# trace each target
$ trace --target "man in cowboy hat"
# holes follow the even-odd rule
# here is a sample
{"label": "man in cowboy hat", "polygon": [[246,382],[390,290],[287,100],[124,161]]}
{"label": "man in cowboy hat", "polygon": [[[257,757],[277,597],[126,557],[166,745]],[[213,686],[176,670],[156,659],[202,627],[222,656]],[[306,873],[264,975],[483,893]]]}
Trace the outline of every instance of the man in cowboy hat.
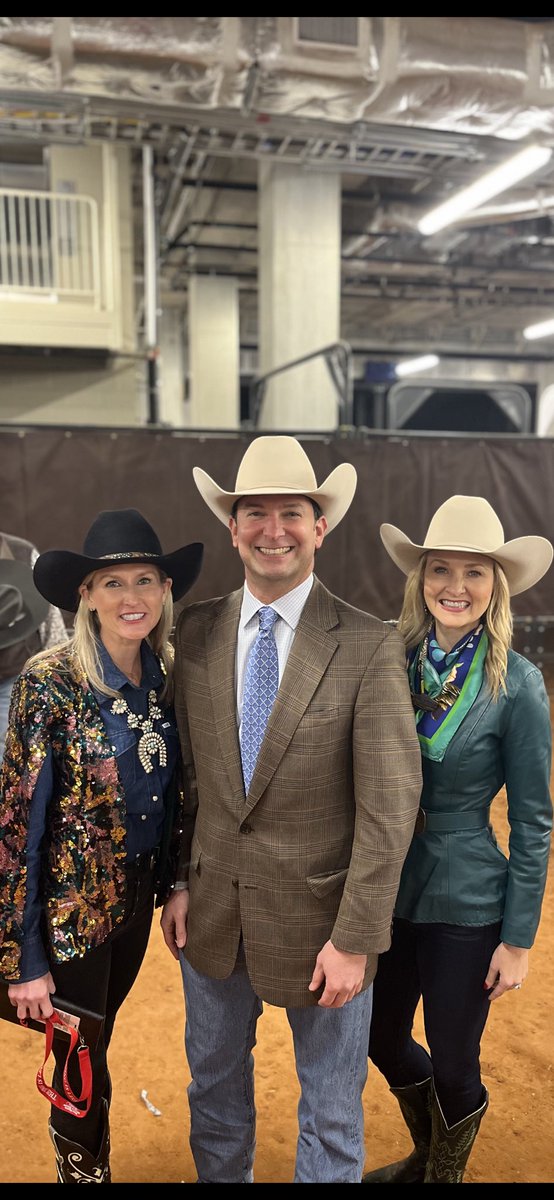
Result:
{"label": "man in cowboy hat", "polygon": [[245,588],[225,597],[189,606],[179,619],[176,635],[176,705],[187,783],[180,880],[161,917],[166,943],[182,965],[187,1010],[187,1050],[191,1072],[191,1143],[200,1182],[251,1182],[255,1139],[252,1048],[263,1001],[287,1008],[301,1089],[295,1182],[360,1182],[364,1156],[362,1103],[373,978],[379,954],[388,948],[394,899],[417,813],[421,782],[420,759],[406,677],[404,651],[395,631],[329,593],[313,574],[315,553],[348,510],[356,488],[356,472],[351,464],[340,464],[319,487],[305,451],[293,436],[265,436],[253,440],[242,459],[233,493],[222,490],[202,469],[194,468],[195,483],[212,512],[227,526],[245,567]]}

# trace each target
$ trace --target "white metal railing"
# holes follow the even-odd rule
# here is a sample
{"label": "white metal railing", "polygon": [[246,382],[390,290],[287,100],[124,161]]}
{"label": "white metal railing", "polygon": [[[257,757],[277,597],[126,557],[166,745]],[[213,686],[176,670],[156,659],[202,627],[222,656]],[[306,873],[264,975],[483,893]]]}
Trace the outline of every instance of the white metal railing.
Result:
{"label": "white metal railing", "polygon": [[101,290],[98,207],[95,200],[90,196],[0,188],[0,298],[28,299],[40,298],[85,301],[100,308]]}

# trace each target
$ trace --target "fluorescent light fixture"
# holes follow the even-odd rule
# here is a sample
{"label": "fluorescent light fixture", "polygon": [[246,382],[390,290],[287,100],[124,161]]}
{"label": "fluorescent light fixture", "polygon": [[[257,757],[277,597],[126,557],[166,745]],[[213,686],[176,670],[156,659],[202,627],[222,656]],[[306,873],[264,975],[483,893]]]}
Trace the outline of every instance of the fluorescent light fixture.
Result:
{"label": "fluorescent light fixture", "polygon": [[523,336],[528,340],[533,340],[554,335],[554,318],[526,327],[523,331]]}
{"label": "fluorescent light fixture", "polygon": [[487,201],[542,167],[550,160],[552,153],[550,148],[537,145],[531,145],[474,182],[431,211],[418,222],[418,229],[424,236],[435,233],[456,221],[465,214],[476,209]]}
{"label": "fluorescent light fixture", "polygon": [[439,362],[439,357],[433,354],[429,354],[399,363],[395,366],[396,376],[402,377],[417,373],[437,366]]}

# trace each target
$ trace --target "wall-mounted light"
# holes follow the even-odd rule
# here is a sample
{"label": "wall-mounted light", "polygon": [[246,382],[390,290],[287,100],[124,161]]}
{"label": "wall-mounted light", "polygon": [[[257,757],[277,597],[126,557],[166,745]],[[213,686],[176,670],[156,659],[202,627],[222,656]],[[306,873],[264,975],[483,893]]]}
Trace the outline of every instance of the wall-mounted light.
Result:
{"label": "wall-mounted light", "polygon": [[523,331],[523,336],[528,340],[533,340],[554,335],[554,319],[549,319],[526,327]]}
{"label": "wall-mounted light", "polygon": [[395,368],[396,374],[400,378],[433,368],[439,364],[439,357],[433,354],[428,354],[396,364]]}
{"label": "wall-mounted light", "polygon": [[552,154],[552,149],[543,146],[531,145],[481,177],[472,184],[461,190],[431,211],[418,222],[418,230],[425,235],[431,235],[451,224],[467,213],[477,209],[488,200],[530,175],[548,162]]}

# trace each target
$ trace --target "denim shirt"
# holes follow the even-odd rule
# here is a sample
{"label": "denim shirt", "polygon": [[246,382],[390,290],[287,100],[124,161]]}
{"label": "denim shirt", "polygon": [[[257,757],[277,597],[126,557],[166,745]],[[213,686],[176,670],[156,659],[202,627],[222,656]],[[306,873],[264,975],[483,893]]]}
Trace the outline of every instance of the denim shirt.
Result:
{"label": "denim shirt", "polygon": [[[125,794],[127,861],[132,861],[136,855],[156,848],[160,841],[164,817],[164,796],[176,763],[178,751],[178,739],[173,710],[169,708],[157,728],[161,732],[167,747],[167,765],[161,767],[158,754],[152,757],[153,771],[147,774],[140,763],[137,748],[142,731],[129,728],[126,715],[112,712],[113,697],[105,695],[93,688],[108,736],[116,754],[118,770]],[[22,952],[20,982],[26,982],[46,974],[49,969],[40,931],[41,908],[40,891],[41,845],[46,823],[46,813],[54,788],[54,765],[52,751],[48,750],[31,803],[27,843],[27,890],[24,918],[24,943]],[[134,685],[114,663],[103,644],[99,642],[98,647],[104,680],[113,689],[119,691],[133,713],[143,718],[148,714],[148,692],[160,690],[164,680],[158,660],[147,642],[143,641],[141,647],[142,676],[140,685]]]}

